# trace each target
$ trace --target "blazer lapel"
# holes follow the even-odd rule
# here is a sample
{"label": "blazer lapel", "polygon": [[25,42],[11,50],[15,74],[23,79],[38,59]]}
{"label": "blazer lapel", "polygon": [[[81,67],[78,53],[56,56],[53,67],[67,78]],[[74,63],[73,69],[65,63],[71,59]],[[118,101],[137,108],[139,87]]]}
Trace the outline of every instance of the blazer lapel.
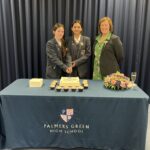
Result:
{"label": "blazer lapel", "polygon": [[77,56],[80,56],[81,51],[84,44],[84,40],[82,35],[81,34],[79,45]]}
{"label": "blazer lapel", "polygon": [[55,44],[54,42],[55,46],[56,44],[56,50],[58,55],[61,60],[62,60],[62,55],[61,48],[58,44],[55,38],[54,39]]}

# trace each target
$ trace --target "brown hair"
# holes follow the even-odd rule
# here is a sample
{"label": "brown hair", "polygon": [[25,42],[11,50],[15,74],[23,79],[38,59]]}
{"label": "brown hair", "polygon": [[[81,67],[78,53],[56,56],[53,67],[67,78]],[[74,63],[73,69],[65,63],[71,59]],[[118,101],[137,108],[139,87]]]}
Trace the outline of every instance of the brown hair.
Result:
{"label": "brown hair", "polygon": [[[108,17],[104,17],[100,19],[99,20],[98,26],[99,25],[98,29],[100,30],[100,27],[101,23],[105,21],[108,21],[110,27],[110,31],[112,34],[113,30],[113,25],[112,20]],[[101,32],[102,31],[100,31],[100,32]]]}
{"label": "brown hair", "polygon": [[[62,46],[61,44],[62,56],[65,57],[66,56],[67,50],[64,39],[62,37],[61,42]],[[53,31],[55,31],[59,28],[61,27],[64,28],[64,25],[60,23],[56,23],[53,27]]]}
{"label": "brown hair", "polygon": [[56,23],[53,27],[53,31],[55,31],[59,28],[61,27],[64,28],[64,25],[60,23]]}

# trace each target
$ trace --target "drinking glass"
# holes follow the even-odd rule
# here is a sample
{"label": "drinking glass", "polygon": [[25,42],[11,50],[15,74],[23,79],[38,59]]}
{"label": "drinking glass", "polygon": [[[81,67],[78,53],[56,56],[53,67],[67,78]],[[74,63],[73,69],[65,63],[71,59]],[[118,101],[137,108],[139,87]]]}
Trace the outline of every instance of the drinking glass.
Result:
{"label": "drinking glass", "polygon": [[134,84],[135,83],[137,74],[136,72],[131,72],[131,80]]}

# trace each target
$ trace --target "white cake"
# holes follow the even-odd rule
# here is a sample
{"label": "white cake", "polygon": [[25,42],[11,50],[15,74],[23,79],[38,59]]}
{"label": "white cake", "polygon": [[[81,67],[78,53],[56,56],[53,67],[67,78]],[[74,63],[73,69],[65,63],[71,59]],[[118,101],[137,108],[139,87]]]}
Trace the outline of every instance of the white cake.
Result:
{"label": "white cake", "polygon": [[72,87],[75,86],[73,87],[80,86],[80,82],[79,77],[61,77],[59,86],[64,87]]}

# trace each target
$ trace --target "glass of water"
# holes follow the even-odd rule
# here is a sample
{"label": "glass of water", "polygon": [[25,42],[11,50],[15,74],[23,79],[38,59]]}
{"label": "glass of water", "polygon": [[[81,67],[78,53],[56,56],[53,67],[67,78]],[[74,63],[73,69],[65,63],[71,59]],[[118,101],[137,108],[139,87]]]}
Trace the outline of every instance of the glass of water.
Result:
{"label": "glass of water", "polygon": [[136,72],[131,72],[131,80],[134,84],[135,83],[137,74]]}

